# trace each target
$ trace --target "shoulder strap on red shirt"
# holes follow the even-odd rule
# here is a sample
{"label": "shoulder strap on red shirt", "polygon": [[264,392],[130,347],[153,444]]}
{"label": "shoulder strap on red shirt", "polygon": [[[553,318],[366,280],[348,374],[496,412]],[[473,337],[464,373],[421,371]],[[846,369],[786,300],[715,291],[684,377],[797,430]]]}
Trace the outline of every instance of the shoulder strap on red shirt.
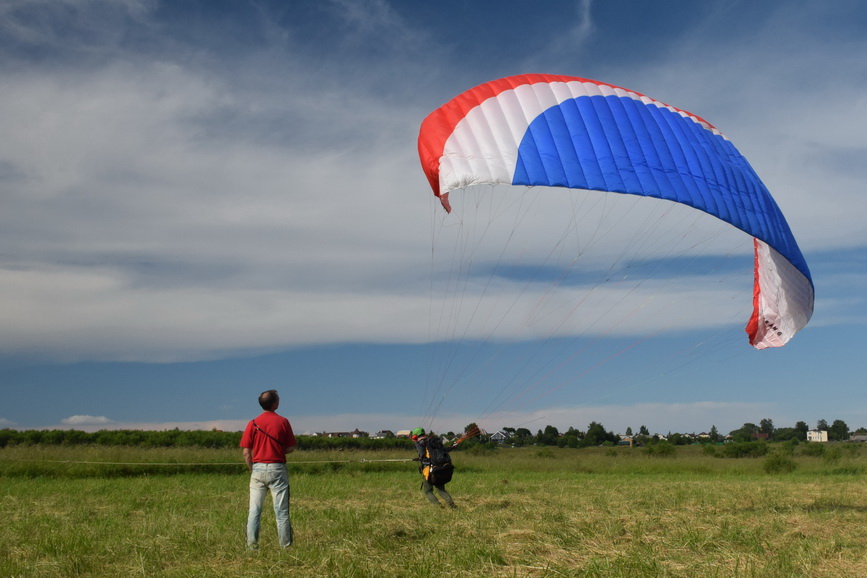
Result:
{"label": "shoulder strap on red shirt", "polygon": [[278,443],[281,447],[285,447],[285,445],[277,439],[272,436],[262,429],[256,424],[255,420],[253,420],[252,423],[255,429],[268,437],[272,440]]}

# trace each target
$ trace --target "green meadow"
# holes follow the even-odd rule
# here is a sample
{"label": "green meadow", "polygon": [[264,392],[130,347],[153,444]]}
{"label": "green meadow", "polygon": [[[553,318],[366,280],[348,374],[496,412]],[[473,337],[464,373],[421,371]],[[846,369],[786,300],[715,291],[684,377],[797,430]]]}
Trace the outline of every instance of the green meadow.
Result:
{"label": "green meadow", "polygon": [[867,449],[854,444],[775,446],[764,456],[733,458],[699,446],[678,447],[661,453],[637,448],[474,448],[452,454],[458,470],[449,488],[460,509],[444,511],[430,506],[420,493],[416,466],[409,451],[300,451],[290,455],[291,513],[297,543],[287,550],[278,549],[270,499],[264,512],[260,551],[248,553],[244,546],[248,475],[236,449],[27,446],[8,446],[0,451],[0,577],[77,576],[348,576],[361,577],[525,576],[840,577],[867,576]]}

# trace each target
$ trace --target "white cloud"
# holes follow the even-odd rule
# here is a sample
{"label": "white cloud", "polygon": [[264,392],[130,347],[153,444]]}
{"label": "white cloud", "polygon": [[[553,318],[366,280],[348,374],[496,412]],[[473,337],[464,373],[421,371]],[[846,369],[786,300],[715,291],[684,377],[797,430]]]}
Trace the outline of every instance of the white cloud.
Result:
{"label": "white cloud", "polygon": [[5,418],[0,418],[0,428],[14,428],[16,424],[16,422],[9,420]]}
{"label": "white cloud", "polygon": [[230,432],[243,430],[247,422],[242,420],[209,420],[182,422],[124,422],[110,420],[104,417],[82,416],[73,416],[63,420],[58,425],[50,426],[44,429],[72,429],[89,432],[93,432],[101,430],[127,430],[160,431],[176,429],[183,430],[217,430]]}
{"label": "white cloud", "polygon": [[62,419],[60,423],[63,425],[75,427],[84,426],[102,426],[114,423],[110,419],[104,416],[74,415],[67,418]]}

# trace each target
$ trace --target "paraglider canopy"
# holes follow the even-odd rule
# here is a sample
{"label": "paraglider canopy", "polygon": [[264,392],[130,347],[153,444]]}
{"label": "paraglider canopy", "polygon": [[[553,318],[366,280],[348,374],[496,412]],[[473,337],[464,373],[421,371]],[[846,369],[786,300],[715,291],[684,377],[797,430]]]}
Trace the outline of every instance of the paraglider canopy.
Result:
{"label": "paraglider canopy", "polygon": [[813,311],[814,289],[808,266],[779,207],[746,159],[720,131],[702,118],[627,89],[589,79],[530,73],[489,82],[464,92],[430,114],[422,123],[417,145],[423,170],[446,211],[450,211],[449,192],[476,184],[504,184],[585,189],[644,196],[684,204],[717,217],[754,237],[754,272],[753,311],[746,328],[751,344],[758,349],[782,346],[809,321]]}

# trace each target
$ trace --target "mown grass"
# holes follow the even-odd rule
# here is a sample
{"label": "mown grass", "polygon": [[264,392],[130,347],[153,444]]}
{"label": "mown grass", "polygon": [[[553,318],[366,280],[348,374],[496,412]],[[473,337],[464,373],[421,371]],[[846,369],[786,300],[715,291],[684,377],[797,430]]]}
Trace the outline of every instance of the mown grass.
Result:
{"label": "mown grass", "polygon": [[0,449],[0,576],[515,576],[702,576],[843,577],[867,575],[867,457],[858,449],[808,454],[800,450],[786,456],[797,465],[792,472],[768,474],[764,458],[724,459],[707,455],[699,448],[678,448],[674,455],[659,457],[629,448],[558,449],[528,448],[454,454],[458,470],[449,488],[460,507],[457,511],[433,509],[421,496],[414,462],[377,461],[410,457],[400,452],[297,452],[291,456],[292,518],[297,541],[288,551],[277,548],[273,512],[265,510],[260,551],[250,554],[243,548],[248,476],[237,451],[225,450],[33,447]]}

